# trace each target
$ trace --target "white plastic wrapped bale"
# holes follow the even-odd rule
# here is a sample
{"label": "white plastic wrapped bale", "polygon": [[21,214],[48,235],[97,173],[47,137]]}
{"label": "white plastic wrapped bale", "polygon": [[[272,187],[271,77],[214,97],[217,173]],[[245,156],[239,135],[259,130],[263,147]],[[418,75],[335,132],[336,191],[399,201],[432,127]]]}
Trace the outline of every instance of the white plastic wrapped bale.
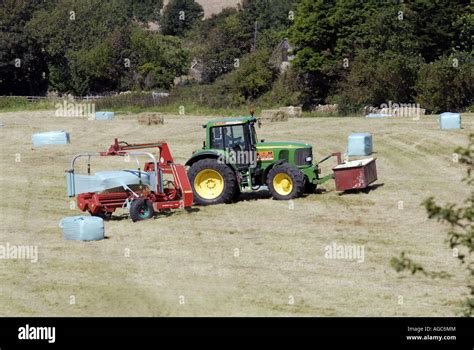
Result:
{"label": "white plastic wrapped bale", "polygon": [[102,112],[96,112],[95,115],[95,120],[99,120],[101,121],[106,120],[110,120],[114,119],[114,112],[100,111]]}
{"label": "white plastic wrapped bale", "polygon": [[373,152],[372,139],[372,135],[369,133],[352,133],[348,138],[348,143],[347,152],[348,156],[365,156],[369,155]]}
{"label": "white plastic wrapped bale", "polygon": [[366,114],[366,118],[382,118],[391,117],[394,115],[390,114],[376,113],[371,113],[367,115]]}
{"label": "white plastic wrapped bale", "polygon": [[445,113],[440,114],[439,119],[439,123],[440,129],[461,129],[461,115],[458,113],[445,112]]}
{"label": "white plastic wrapped bale", "polygon": [[140,184],[140,180],[142,185],[149,185],[150,181],[149,174],[142,171],[139,174],[138,170],[123,170],[119,171],[109,171],[99,172],[95,174],[95,175],[99,180],[104,189],[109,189],[119,187],[126,185],[136,185]]}
{"label": "white plastic wrapped bale", "polygon": [[145,186],[150,186],[150,177],[149,173],[140,171],[141,179],[137,170],[121,170],[117,171],[108,171],[98,172],[93,175],[74,174],[73,184],[68,178],[68,195],[72,196],[83,193],[94,192],[99,192],[125,186],[139,185],[141,180],[141,184]]}
{"label": "white plastic wrapped bale", "polygon": [[63,231],[63,236],[65,240],[74,240],[85,241],[102,240],[104,237],[104,222],[102,218],[91,216],[76,216],[72,217],[65,217],[60,221],[59,226]]}
{"label": "white plastic wrapped bale", "polygon": [[68,144],[70,141],[69,133],[62,131],[49,131],[51,132],[36,133],[32,135],[32,142],[35,147],[41,147],[49,145],[61,145]]}

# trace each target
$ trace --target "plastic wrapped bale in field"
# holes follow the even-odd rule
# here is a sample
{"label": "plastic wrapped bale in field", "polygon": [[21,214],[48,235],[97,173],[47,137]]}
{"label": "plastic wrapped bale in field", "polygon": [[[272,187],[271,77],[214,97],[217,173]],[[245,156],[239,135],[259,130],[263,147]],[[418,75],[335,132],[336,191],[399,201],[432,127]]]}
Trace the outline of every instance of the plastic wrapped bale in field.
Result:
{"label": "plastic wrapped bale in field", "polygon": [[114,112],[100,111],[102,112],[96,112],[95,115],[95,120],[99,120],[101,121],[106,120],[110,120],[114,119]]}
{"label": "plastic wrapped bale in field", "polygon": [[50,145],[59,145],[68,144],[70,141],[69,133],[62,131],[49,131],[51,132],[36,133],[32,135],[32,142],[35,147],[40,147]]}
{"label": "plastic wrapped bale in field", "polygon": [[367,115],[366,114],[366,118],[382,118],[391,117],[394,115],[390,114],[376,113],[371,113]]}
{"label": "plastic wrapped bale in field", "polygon": [[104,222],[102,218],[91,216],[75,216],[73,217],[65,217],[60,221],[59,226],[63,231],[63,235],[64,239],[68,240],[91,241],[96,240],[100,240],[104,238]]}
{"label": "plastic wrapped bale in field", "polygon": [[373,152],[372,137],[371,133],[354,133],[348,136],[348,141],[347,156],[364,156],[369,155]]}
{"label": "plastic wrapped bale in field", "polygon": [[149,186],[150,182],[150,178],[148,173],[142,171],[138,172],[138,170],[124,170],[120,171],[109,171],[99,172],[94,175],[99,179],[99,180],[104,189],[110,189],[127,185],[136,185],[140,184]]}
{"label": "plastic wrapped bale in field", "polygon": [[440,129],[461,129],[461,115],[458,113],[445,112],[445,113],[440,114],[439,119],[439,123]]}
{"label": "plastic wrapped bale in field", "polygon": [[124,186],[130,187],[136,185],[150,186],[150,177],[149,173],[141,171],[140,173],[136,170],[122,170],[118,171],[108,171],[98,172],[93,175],[89,175],[75,174],[67,173],[67,186],[68,196],[72,197],[78,194],[93,192],[100,192],[117,188],[123,190]]}

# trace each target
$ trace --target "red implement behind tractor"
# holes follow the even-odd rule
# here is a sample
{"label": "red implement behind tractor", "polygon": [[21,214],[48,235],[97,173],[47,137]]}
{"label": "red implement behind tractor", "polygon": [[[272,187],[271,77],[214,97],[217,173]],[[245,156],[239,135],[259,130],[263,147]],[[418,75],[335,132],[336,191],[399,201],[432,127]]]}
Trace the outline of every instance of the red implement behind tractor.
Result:
{"label": "red implement behind tractor", "polygon": [[[88,173],[90,177],[90,157],[134,157],[138,161],[137,156],[147,156],[150,160],[144,164],[143,171],[138,166],[139,185],[133,187],[125,185],[109,191],[98,191],[82,192],[77,195],[77,203],[80,210],[87,211],[92,215],[101,217],[108,220],[117,208],[128,208],[133,221],[144,220],[152,217],[158,212],[171,209],[191,207],[193,202],[193,192],[183,165],[175,164],[172,157],[167,142],[161,142],[138,144],[130,144],[116,139],[107,152],[89,153],[76,155],[71,162],[71,169],[67,170],[68,195],[72,197],[76,195],[76,187],[75,162],[79,157],[88,157]],[[148,148],[159,148],[159,154],[157,158],[153,153],[133,151]],[[148,181],[146,186],[142,185],[142,178],[145,174]]]}

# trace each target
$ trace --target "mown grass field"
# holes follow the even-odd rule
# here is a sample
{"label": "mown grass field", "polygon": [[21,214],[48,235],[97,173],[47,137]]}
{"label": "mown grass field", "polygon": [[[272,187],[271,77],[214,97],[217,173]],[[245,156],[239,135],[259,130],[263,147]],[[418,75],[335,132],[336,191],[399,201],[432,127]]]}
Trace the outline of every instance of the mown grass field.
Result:
{"label": "mown grass field", "polygon": [[[65,216],[81,215],[77,209],[71,210],[64,175],[72,156],[80,152],[106,150],[115,137],[131,142],[168,141],[176,161],[183,162],[201,145],[204,136],[202,126],[208,117],[167,115],[163,126],[144,127],[138,124],[134,115],[123,115],[112,121],[91,121],[79,118],[57,118],[52,111],[0,113],[1,127],[0,188],[2,195],[0,206],[0,244],[38,245],[38,263],[21,260],[0,260],[0,316],[422,316],[450,316],[459,314],[461,302],[467,295],[464,270],[445,243],[446,227],[428,219],[421,202],[429,196],[435,196],[440,202],[457,201],[467,196],[466,185],[462,183],[464,168],[453,161],[453,149],[467,144],[467,137],[474,127],[474,116],[463,116],[463,130],[443,131],[438,129],[436,116],[421,119],[303,118],[280,123],[266,123],[258,130],[259,138],[269,141],[303,141],[313,144],[315,159],[336,151],[344,151],[350,132],[372,132],[379,179],[375,188],[367,193],[339,194],[331,182],[321,187],[320,192],[288,203],[269,199],[266,193],[245,197],[235,204],[196,208],[195,212],[178,211],[143,222],[133,223],[129,219],[106,222],[106,239],[98,242],[75,242],[63,240],[58,221]],[[430,270],[450,272],[451,278],[440,279],[396,273],[390,266],[390,259],[403,251]],[[344,245],[361,244],[365,250],[365,262],[325,259],[325,247],[334,243]],[[71,144],[37,149],[31,145],[31,133],[64,129],[71,134]],[[93,163],[93,170],[131,168],[115,159],[114,163]],[[403,209],[399,209],[399,201],[403,201]],[[330,172],[330,163],[323,170]]]}

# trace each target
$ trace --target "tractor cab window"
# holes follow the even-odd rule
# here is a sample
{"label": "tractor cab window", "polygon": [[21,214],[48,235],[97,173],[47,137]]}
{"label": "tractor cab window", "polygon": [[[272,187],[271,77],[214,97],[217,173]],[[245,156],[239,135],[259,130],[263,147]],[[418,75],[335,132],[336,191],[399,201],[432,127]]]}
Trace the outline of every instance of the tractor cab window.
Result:
{"label": "tractor cab window", "polygon": [[250,123],[250,129],[249,127],[250,135],[250,144],[252,145],[256,145],[258,141],[257,136],[253,122],[251,125]]}
{"label": "tractor cab window", "polygon": [[243,125],[234,125],[232,126],[215,127],[211,129],[211,147],[215,149],[232,149],[237,151],[240,150],[240,151],[245,149],[245,141],[244,130]]}

